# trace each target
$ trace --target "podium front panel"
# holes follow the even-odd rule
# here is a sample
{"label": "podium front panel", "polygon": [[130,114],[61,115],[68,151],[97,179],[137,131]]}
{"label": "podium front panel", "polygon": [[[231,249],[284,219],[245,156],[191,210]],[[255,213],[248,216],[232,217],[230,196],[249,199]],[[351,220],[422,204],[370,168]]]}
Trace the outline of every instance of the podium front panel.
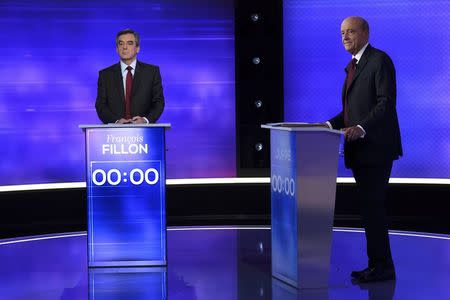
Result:
{"label": "podium front panel", "polygon": [[161,127],[146,128],[141,126],[134,128],[86,128],[88,223],[88,255],[90,267],[103,266],[141,266],[166,265],[166,226],[165,203],[165,130]]}
{"label": "podium front panel", "polygon": [[270,139],[271,137],[271,208],[272,222],[271,226],[272,240],[272,271],[273,275],[291,284],[296,285],[298,278],[298,271],[297,267],[298,257],[298,234],[296,229],[298,225],[296,195],[296,182],[297,176],[296,171],[297,167],[297,163],[295,155],[296,137],[292,132],[286,131],[271,130]]}
{"label": "podium front panel", "polygon": [[339,141],[342,133],[322,126],[312,126],[299,123],[266,124],[261,127],[270,129],[271,145],[271,213],[272,235],[272,275],[278,279],[298,289],[320,289],[328,286],[330,257],[338,158]]}

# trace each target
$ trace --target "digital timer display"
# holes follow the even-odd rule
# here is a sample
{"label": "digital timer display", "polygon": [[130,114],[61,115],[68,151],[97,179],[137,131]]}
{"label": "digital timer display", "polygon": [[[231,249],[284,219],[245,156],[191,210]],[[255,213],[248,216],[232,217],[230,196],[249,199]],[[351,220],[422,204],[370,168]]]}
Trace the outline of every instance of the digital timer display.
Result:
{"label": "digital timer display", "polygon": [[91,170],[90,183],[94,186],[104,186],[133,185],[137,186],[142,185],[155,185],[159,183],[160,179],[160,172],[158,171],[161,167],[159,161],[138,161],[134,162],[122,161],[108,161],[104,162],[91,162]]}
{"label": "digital timer display", "polygon": [[157,169],[153,168],[149,168],[145,170],[135,168],[128,172],[122,172],[118,169],[114,168],[108,170],[104,170],[99,168],[93,171],[91,176],[93,184],[99,186],[106,184],[113,186],[115,186],[123,182],[124,183],[129,182],[134,185],[146,184],[151,185],[156,184],[159,180],[159,173]]}

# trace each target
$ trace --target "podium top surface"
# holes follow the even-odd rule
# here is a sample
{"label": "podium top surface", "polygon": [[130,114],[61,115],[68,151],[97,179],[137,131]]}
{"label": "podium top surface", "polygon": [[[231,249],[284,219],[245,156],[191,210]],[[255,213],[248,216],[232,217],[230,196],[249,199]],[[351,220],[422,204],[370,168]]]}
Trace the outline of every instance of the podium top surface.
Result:
{"label": "podium top surface", "polygon": [[148,128],[156,127],[160,127],[167,128],[167,129],[171,128],[171,124],[169,123],[162,123],[142,124],[116,124],[112,123],[110,124],[97,124],[79,125],[79,128],[83,129],[104,128],[145,128],[150,127]]}
{"label": "podium top surface", "polygon": [[311,131],[328,132],[337,134],[341,135],[345,134],[342,131],[323,127],[323,124],[317,123],[306,123],[294,122],[290,122],[288,123],[270,123],[261,125],[262,128],[278,130],[291,131],[300,131],[304,132],[307,131]]}

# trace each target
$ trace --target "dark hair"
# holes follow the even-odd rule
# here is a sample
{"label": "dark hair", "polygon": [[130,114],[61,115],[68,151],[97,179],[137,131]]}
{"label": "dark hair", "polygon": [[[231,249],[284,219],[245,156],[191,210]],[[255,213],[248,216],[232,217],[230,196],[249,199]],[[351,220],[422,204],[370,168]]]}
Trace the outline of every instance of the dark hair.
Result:
{"label": "dark hair", "polygon": [[135,31],[131,29],[126,29],[119,31],[116,36],[116,45],[118,45],[119,39],[120,36],[122,35],[129,34],[133,34],[135,38],[136,46],[139,46],[140,42],[140,38],[138,33]]}

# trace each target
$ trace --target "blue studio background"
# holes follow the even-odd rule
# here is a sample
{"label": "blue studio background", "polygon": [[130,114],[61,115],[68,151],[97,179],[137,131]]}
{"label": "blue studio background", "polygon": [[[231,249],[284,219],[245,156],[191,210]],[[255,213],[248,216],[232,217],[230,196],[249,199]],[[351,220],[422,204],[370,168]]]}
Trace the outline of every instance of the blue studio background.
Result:
{"label": "blue studio background", "polygon": [[[397,106],[403,143],[404,157],[394,164],[392,177],[421,178],[450,178],[450,83],[450,3],[446,1],[423,1],[413,0],[391,1],[384,0],[378,1],[331,0],[325,1],[301,0],[285,0],[283,9],[284,17],[284,71],[285,121],[321,122],[331,118],[341,110],[341,90],[345,76],[344,69],[352,56],[345,51],[341,42],[340,29],[341,22],[348,16],[359,15],[367,19],[370,26],[370,43],[375,47],[383,50],[391,56],[395,65],[397,74]],[[351,176],[350,172],[343,167],[343,159],[340,160],[339,176]]]}
{"label": "blue studio background", "polygon": [[172,123],[172,129],[167,132],[167,178],[214,177],[235,176],[235,124],[234,45],[234,3],[228,0],[168,0],[160,1],[137,0],[132,2],[113,0],[108,1],[96,0],[73,1],[53,0],[34,1],[18,0],[0,2],[0,34],[4,39],[3,57],[0,61],[0,135],[1,145],[0,185],[84,181],[85,176],[84,159],[84,138],[78,124],[100,124],[94,106],[96,96],[98,71],[120,61],[115,49],[115,36],[118,31],[127,28],[133,28],[141,34],[141,50],[138,56],[139,60],[160,66],[167,107],[158,123]]}

